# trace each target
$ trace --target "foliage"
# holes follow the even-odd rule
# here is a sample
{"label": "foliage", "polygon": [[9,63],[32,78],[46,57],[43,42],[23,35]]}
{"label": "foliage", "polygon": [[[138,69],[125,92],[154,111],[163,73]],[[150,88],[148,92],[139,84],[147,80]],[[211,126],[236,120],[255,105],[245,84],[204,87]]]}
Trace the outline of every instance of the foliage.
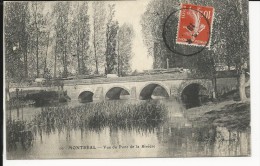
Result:
{"label": "foliage", "polygon": [[34,138],[32,132],[31,132],[25,129],[28,125],[26,121],[19,121],[8,119],[7,118],[6,127],[6,139],[7,151],[16,150],[17,146],[17,142],[21,144],[23,149],[27,150],[28,148],[32,147]]}
{"label": "foliage", "polygon": [[126,24],[121,25],[118,32],[118,53],[119,58],[118,59],[118,67],[119,75],[123,76],[128,74],[131,73],[130,61],[133,55],[132,49],[132,45],[134,34],[133,28],[132,25]]}
{"label": "foliage", "polygon": [[104,59],[105,52],[106,38],[105,40],[106,32],[106,15],[105,2],[95,1],[93,3],[92,1],[93,15],[93,41],[94,53],[95,69],[96,67],[95,73],[98,74],[99,74],[100,71],[99,68],[102,68],[103,63],[104,65],[105,57]]}
{"label": "foliage", "polygon": [[[68,57],[68,35],[69,27],[69,16],[70,6],[70,2],[57,2],[54,7],[54,9],[53,11],[56,18],[55,31],[56,29],[56,39],[55,52],[55,56],[57,56],[57,59],[60,60],[61,64],[63,67],[63,71],[59,71],[62,73],[62,77],[67,77],[68,75],[68,62],[69,64]],[[56,73],[53,75],[55,75],[54,78],[56,75]]]}
{"label": "foliage", "polygon": [[116,69],[115,67],[117,63],[116,60],[117,55],[116,52],[116,47],[117,43],[116,39],[119,27],[118,22],[114,20],[115,12],[115,4],[111,5],[109,3],[108,8],[108,19],[106,31],[106,53],[105,51],[106,59],[106,74],[114,74],[116,73]]}
{"label": "foliage", "polygon": [[5,9],[5,13],[4,18],[5,22],[4,26],[5,48],[5,56],[6,72],[7,76],[11,79],[15,79],[15,81],[19,81],[25,77],[23,76],[27,76],[27,55],[28,47],[27,42],[29,37],[28,24],[30,16],[29,13],[29,5],[27,1],[26,3],[20,2],[6,2]]}
{"label": "foliage", "polygon": [[5,8],[5,46],[6,50],[7,64],[6,72],[9,73],[8,76],[15,81],[18,79],[25,80],[28,78],[38,77],[43,76],[40,74],[44,74],[44,69],[46,56],[46,49],[50,39],[48,33],[50,32],[50,28],[47,27],[49,22],[48,16],[43,14],[42,11],[46,5],[44,3],[34,2],[7,2]]}
{"label": "foliage", "polygon": [[[116,73],[118,68],[118,60],[117,51],[119,24],[115,18],[115,4],[95,1],[96,2],[6,2],[5,9],[5,18],[5,41],[6,73],[9,81],[20,82],[28,79],[33,80],[36,78],[43,77],[49,80],[52,78],[80,75],[99,74],[104,72],[105,68],[107,73]],[[131,71],[129,63],[131,51],[130,42],[128,51],[125,50],[126,46],[121,45],[122,52],[128,52],[121,57],[122,65],[122,75],[127,74]],[[93,21],[93,27],[89,24]],[[124,40],[122,43],[126,43]]]}
{"label": "foliage", "polygon": [[[45,54],[47,46],[47,43],[49,39],[48,35],[49,31],[48,32],[47,25],[48,21],[46,16],[41,12],[44,8],[45,3],[33,2],[32,1],[30,8],[31,14],[31,18],[29,26],[30,34],[30,41],[29,39],[30,46],[29,44],[31,55],[28,62],[30,64],[34,65],[36,66],[31,66],[36,68],[36,77],[39,78],[44,72],[44,68],[45,62],[44,64],[45,58]],[[30,66],[28,70],[32,69]],[[42,69],[41,71],[39,70]]]}
{"label": "foliage", "polygon": [[[156,0],[152,0],[148,5],[146,10],[142,17],[141,23],[142,27],[142,31],[144,35],[144,41],[149,51],[149,55],[153,57],[154,59],[153,67],[156,68],[166,68],[166,59],[174,56],[174,61],[173,58],[170,62],[171,67],[173,67],[173,63],[178,57],[178,55],[173,55],[165,46],[164,42],[162,38],[162,32],[164,23],[168,15],[172,12],[176,10],[179,5],[177,1],[166,0],[164,1]],[[174,36],[170,36],[170,34],[169,33],[169,38],[175,38]],[[177,23],[177,19],[173,20]],[[171,27],[174,28],[176,27]]]}
{"label": "foliage", "polygon": [[75,53],[76,54],[72,54],[77,56],[77,62],[78,68],[77,70],[79,74],[88,74],[88,67],[86,66],[86,62],[88,58],[90,32],[89,18],[88,11],[88,3],[86,2],[77,2],[77,7],[76,5],[75,12],[76,12],[73,18],[71,26],[71,30],[68,33],[70,34],[71,38],[69,46],[71,52]]}

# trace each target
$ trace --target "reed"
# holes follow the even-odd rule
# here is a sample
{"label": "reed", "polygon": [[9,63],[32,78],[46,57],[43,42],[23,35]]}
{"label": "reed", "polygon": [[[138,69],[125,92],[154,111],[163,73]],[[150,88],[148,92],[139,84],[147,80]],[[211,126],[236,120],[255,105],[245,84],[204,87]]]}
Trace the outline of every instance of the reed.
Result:
{"label": "reed", "polygon": [[18,144],[20,143],[23,149],[25,149],[25,150],[31,147],[32,147],[33,140],[34,138],[33,134],[31,130],[28,130],[28,126],[31,126],[25,121],[15,120],[7,119],[6,126],[6,137],[7,151],[15,150],[16,149]]}
{"label": "reed", "polygon": [[125,103],[113,101],[114,102],[107,102],[93,103],[81,106],[75,107],[64,106],[62,107],[50,107],[42,110],[40,114],[34,116],[33,123],[38,126],[48,126],[54,128],[61,129],[65,127],[68,128],[92,128],[96,129],[101,128],[106,126],[113,127],[129,127],[140,126],[155,126],[161,122],[166,118],[166,108],[163,104],[153,101],[134,103]]}

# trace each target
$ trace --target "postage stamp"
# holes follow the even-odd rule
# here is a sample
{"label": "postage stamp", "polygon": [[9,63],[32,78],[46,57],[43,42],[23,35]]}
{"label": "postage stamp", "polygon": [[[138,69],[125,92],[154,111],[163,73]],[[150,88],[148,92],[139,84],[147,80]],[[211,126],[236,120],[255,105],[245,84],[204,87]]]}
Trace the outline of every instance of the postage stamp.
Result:
{"label": "postage stamp", "polygon": [[176,43],[179,44],[198,46],[209,47],[210,45],[210,39],[212,28],[214,16],[214,9],[213,7],[205,6],[199,6],[191,4],[182,4],[181,7],[179,20],[177,32]]}

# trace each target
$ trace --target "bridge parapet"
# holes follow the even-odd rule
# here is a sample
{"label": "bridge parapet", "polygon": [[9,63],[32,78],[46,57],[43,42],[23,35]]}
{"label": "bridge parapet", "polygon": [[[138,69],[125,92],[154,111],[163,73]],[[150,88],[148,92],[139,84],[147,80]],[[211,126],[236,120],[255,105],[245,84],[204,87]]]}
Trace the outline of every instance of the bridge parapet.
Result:
{"label": "bridge parapet", "polygon": [[71,80],[66,80],[65,79],[64,84],[86,84],[84,85],[90,84],[88,85],[95,84],[100,84],[117,83],[134,82],[138,82],[157,81],[173,80],[188,79],[192,79],[188,77],[187,74],[183,73],[163,73],[165,74],[152,75],[134,76],[121,77],[113,78],[107,78],[89,79]]}

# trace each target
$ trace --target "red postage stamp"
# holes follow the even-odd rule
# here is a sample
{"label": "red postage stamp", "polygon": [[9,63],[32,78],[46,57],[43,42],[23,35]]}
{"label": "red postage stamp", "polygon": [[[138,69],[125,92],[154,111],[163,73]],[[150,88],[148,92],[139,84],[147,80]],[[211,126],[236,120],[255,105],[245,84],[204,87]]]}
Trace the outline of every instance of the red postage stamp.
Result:
{"label": "red postage stamp", "polygon": [[210,40],[213,23],[214,15],[214,8],[212,7],[204,6],[200,6],[189,4],[182,4],[181,7],[178,26],[176,41],[177,44],[181,44],[199,46],[209,47],[210,45]]}

